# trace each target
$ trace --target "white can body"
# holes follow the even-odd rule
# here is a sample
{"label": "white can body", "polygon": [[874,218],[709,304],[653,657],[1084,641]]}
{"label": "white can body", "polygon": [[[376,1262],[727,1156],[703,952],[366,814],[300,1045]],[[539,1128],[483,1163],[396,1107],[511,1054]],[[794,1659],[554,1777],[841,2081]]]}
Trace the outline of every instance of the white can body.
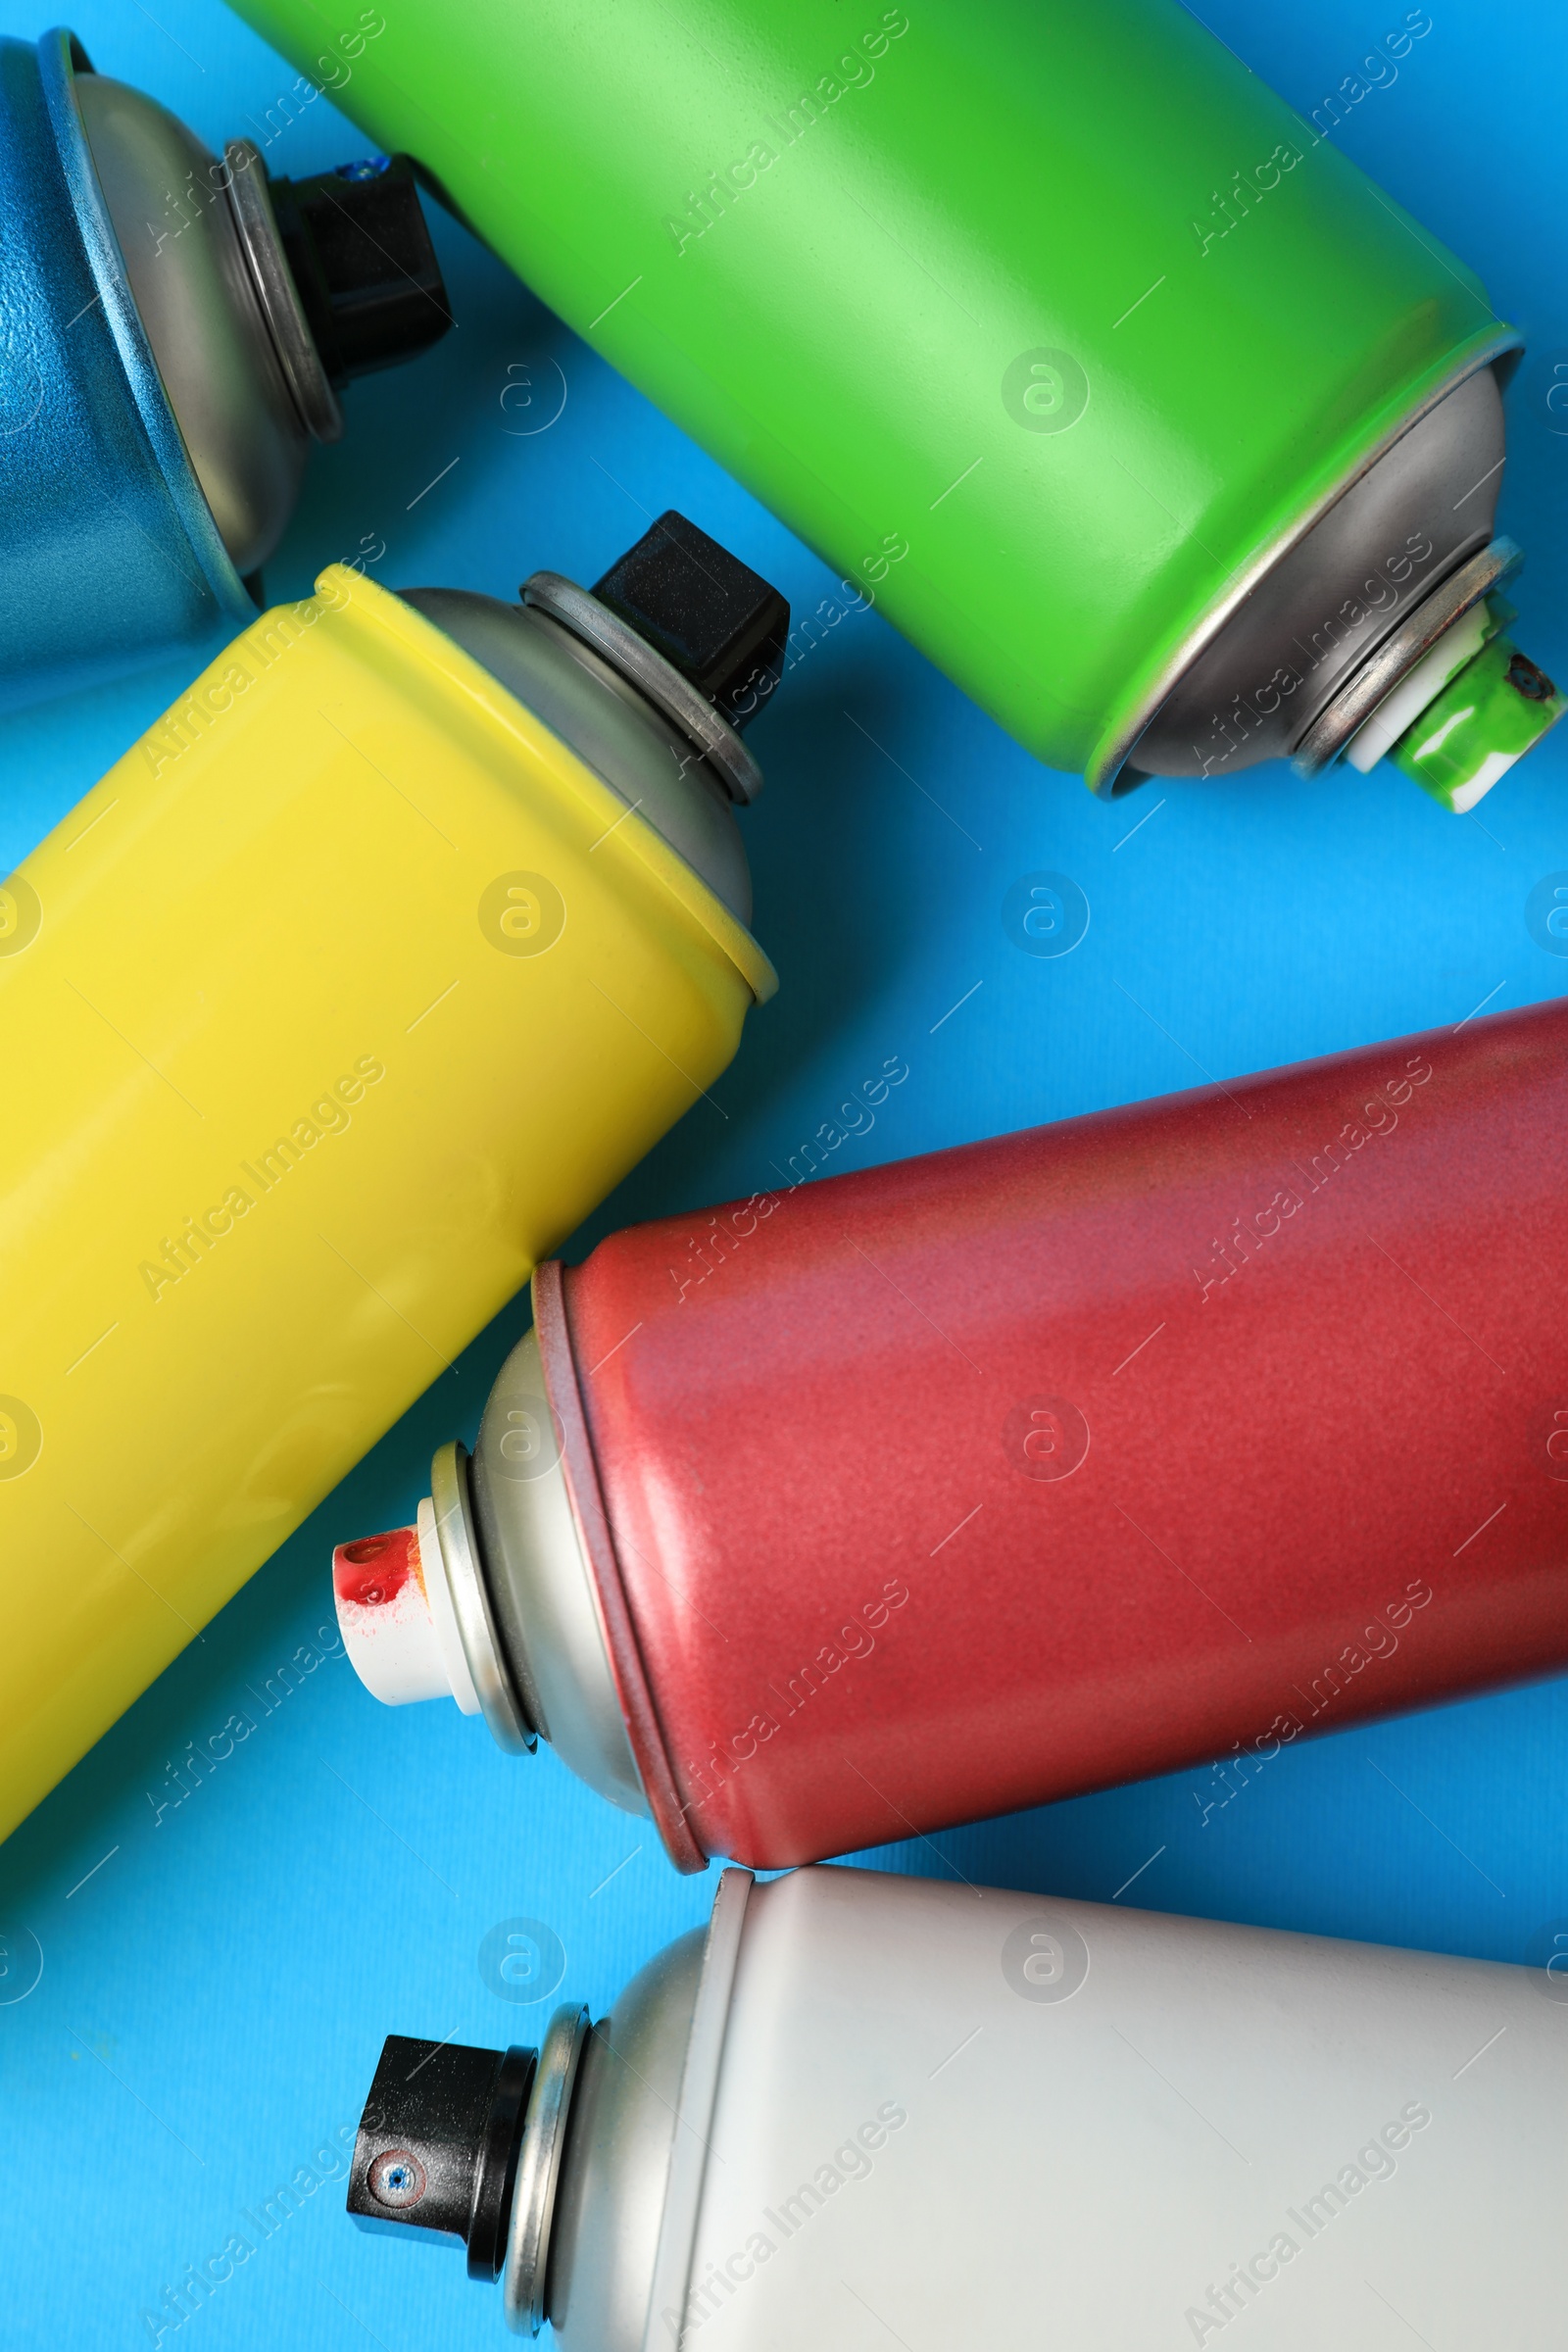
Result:
{"label": "white can body", "polygon": [[1568,2014],[1542,1974],[1509,1967],[821,1866],[753,1887],[744,1911],[706,2141],[684,2302],[666,2237],[645,2344],[700,2343],[709,2352],[868,2352],[869,2347],[1070,2345],[1074,2352],[1145,2352],[1223,2341],[1263,2352],[1385,2352],[1403,2343],[1559,2352],[1568,2336],[1556,2256],[1568,2202]]}

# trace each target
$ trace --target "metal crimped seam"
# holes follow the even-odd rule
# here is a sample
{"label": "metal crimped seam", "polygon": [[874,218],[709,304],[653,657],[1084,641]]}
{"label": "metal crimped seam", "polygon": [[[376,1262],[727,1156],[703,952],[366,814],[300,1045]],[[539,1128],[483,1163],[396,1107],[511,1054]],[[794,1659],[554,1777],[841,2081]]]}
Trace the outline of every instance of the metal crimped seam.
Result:
{"label": "metal crimped seam", "polygon": [[131,291],[97,172],[74,86],[77,73],[93,71],[82,46],[63,27],[43,36],[36,51],[43,109],[54,140],[64,186],[74,209],[82,257],[159,477],[200,578],[186,582],[210,595],[221,618],[242,627],[256,617],[256,606],[226,549],[212,510],[199,484]]}
{"label": "metal crimped seam", "polygon": [[612,1681],[655,1825],[675,1868],[689,1875],[705,1870],[710,1858],[698,1841],[683,1804],[652,1694],[604,1501],[570,1333],[561,1260],[551,1259],[536,1268],[531,1285],[535,1328],[548,1399],[560,1423],[568,1498],[591,1574],[595,1601]]}

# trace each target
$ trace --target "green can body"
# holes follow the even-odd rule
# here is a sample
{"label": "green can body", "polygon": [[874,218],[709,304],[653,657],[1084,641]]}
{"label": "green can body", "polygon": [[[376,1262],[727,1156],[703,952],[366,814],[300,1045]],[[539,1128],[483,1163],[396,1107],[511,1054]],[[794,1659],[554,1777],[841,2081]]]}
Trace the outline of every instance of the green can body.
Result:
{"label": "green can body", "polygon": [[[833,564],[1034,754],[1105,791],[1177,678],[1279,558],[1435,397],[1510,347],[1475,276],[1171,0],[827,0],[762,11],[746,0],[629,0],[591,10],[576,0],[410,0],[355,18],[350,0],[239,0],[241,14],[303,69],[365,28],[342,104],[380,143],[414,152],[478,232],[570,323]],[[1414,10],[1392,46],[1417,38],[1430,21]]]}

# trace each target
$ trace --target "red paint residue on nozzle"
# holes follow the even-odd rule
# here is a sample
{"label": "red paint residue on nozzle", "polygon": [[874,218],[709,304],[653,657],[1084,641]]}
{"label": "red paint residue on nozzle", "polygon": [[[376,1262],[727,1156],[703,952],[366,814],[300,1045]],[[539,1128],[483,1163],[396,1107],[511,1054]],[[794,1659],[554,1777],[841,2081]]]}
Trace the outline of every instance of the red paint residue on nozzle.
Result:
{"label": "red paint residue on nozzle", "polygon": [[413,1577],[423,1592],[416,1528],[409,1526],[337,1545],[333,1554],[333,1585],[337,1599],[371,1607],[386,1606],[395,1600]]}

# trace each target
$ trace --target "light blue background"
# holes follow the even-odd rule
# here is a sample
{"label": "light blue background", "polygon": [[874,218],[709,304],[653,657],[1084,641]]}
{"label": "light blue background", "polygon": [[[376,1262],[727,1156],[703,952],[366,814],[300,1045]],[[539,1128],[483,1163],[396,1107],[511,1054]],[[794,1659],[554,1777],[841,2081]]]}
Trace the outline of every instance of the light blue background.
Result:
{"label": "light blue background", "polygon": [[[42,1980],[0,2013],[5,2136],[4,2342],[104,2352],[152,2340],[140,2316],[358,2112],[387,2030],[498,2043],[530,2036],[550,2007],[506,2004],[480,1981],[475,1955],[487,1929],[517,1913],[544,1919],[564,1943],[566,1993],[602,2006],[657,1945],[706,1913],[712,1880],[677,1880],[648,1832],[582,1791],[551,1757],[510,1762],[452,1708],[382,1712],[338,1658],[322,1663],[180,1807],[155,1815],[185,1742],[207,1738],[329,1617],[329,1544],[411,1516],[435,1444],[473,1433],[489,1380],[523,1322],[515,1306],[483,1336],[0,1852],[0,1923],[37,1937]],[[1568,862],[1568,727],[1504,782],[1472,821],[1448,818],[1390,770],[1304,786],[1271,766],[1218,789],[1160,785],[1106,810],[1076,780],[1042,771],[872,613],[846,620],[799,664],[756,736],[769,790],[745,824],[757,881],[757,929],[782,973],[778,1001],[752,1019],[736,1064],[567,1251],[629,1220],[756,1188],[886,1054],[903,1054],[911,1074],[845,1161],[893,1157],[1433,1025],[1560,993],[1568,970],[1530,941],[1522,912],[1532,883]],[[1558,1682],[1288,1749],[1204,1827],[1190,1774],[880,1853],[884,1865],[1108,1900],[1146,1861],[1130,1901],[1509,1959],[1567,1905],[1568,1685]],[[303,507],[268,580],[270,598],[303,594],[322,562],[385,540],[373,577],[513,593],[539,564],[590,581],[663,505],[677,504],[783,587],[800,616],[833,586],[828,572],[448,220],[436,227],[461,328],[421,363],[350,391],[348,439],[315,456]],[[1568,669],[1563,526],[1568,444],[1544,398],[1568,341],[1563,54],[1556,7],[1434,0],[1434,28],[1341,131],[1344,146],[1481,272],[1531,352],[1512,388],[1500,524],[1528,548],[1518,636],[1549,670]],[[364,2237],[343,2219],[341,2183],[323,2185],[166,2346],[500,2346],[500,2299],[466,2282],[458,2257]],[[294,74],[210,0],[88,0],[73,20],[99,67],[157,93],[216,145],[266,116]],[[186,682],[175,667],[0,728],[0,872],[19,858]],[[1393,0],[1215,0],[1207,19],[1255,70],[1307,112],[1403,14]],[[1040,867],[1072,875],[1094,910],[1084,944],[1057,962],[1018,954],[999,919],[1008,884]],[[268,154],[273,170],[308,172],[366,148],[321,99]],[[529,438],[500,402],[510,368],[551,384],[558,365],[568,394],[558,423]],[[0,28],[35,38],[45,22],[5,0]],[[1434,1480],[1458,1433],[1431,1428]]]}

